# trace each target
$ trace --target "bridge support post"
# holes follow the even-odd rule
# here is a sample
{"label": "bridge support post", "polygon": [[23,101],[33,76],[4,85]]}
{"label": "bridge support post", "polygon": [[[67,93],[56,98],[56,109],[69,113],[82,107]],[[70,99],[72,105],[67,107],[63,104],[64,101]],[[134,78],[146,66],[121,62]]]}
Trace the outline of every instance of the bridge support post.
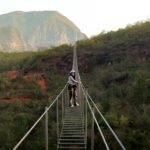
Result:
{"label": "bridge support post", "polygon": [[58,146],[59,133],[59,116],[58,103],[59,98],[57,98],[56,105],[56,116],[57,130],[57,144]]}
{"label": "bridge support post", "polygon": [[64,113],[65,113],[67,101],[67,90],[65,88],[64,95],[64,108],[65,106]]}
{"label": "bridge support post", "polygon": [[45,115],[45,150],[48,150],[48,113],[47,109],[49,108],[45,107],[45,111],[47,111]]}
{"label": "bridge support post", "polygon": [[63,122],[64,114],[64,93],[62,93],[62,120]]}
{"label": "bridge support post", "polygon": [[86,140],[86,145],[87,143],[87,127],[88,129],[87,124],[88,124],[87,119],[87,100],[86,102],[87,98],[87,89],[86,91],[86,95],[84,104],[85,106],[84,105],[85,109],[85,128]]}
{"label": "bridge support post", "polygon": [[[91,150],[94,150],[94,118],[92,114],[92,118],[91,122],[92,120],[91,124],[92,123],[91,136]],[[92,107],[93,112],[94,114],[94,107]]]}

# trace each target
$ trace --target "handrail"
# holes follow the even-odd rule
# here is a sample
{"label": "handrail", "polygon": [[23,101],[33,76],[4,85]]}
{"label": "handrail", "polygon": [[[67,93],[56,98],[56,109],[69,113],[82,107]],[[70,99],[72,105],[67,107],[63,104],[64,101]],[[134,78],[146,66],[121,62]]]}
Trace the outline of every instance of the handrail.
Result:
{"label": "handrail", "polygon": [[97,107],[93,100],[92,99],[88,92],[87,91],[87,95],[91,101],[93,105],[96,109],[97,111],[100,115],[104,121],[111,132],[119,144],[123,150],[127,150],[126,149],[118,137],[109,124],[105,118]]}
{"label": "handrail", "polygon": [[[76,50],[76,46],[74,49],[73,61],[73,65],[72,67],[75,71],[76,69],[77,76],[81,86],[80,86],[79,90],[80,92],[82,88],[83,95],[85,98],[86,110],[87,112],[87,104],[92,116],[93,120],[93,124],[95,122],[96,125],[101,136],[105,146],[107,150],[111,150],[110,149],[103,133],[96,117],[93,108],[98,112],[98,113],[101,117],[103,121],[104,121],[108,128],[111,132],[123,150],[127,150],[126,149],[118,137],[109,124],[103,115],[98,108],[89,94],[86,90],[84,86],[81,81],[80,75],[78,69],[77,57]],[[66,84],[59,94],[56,97],[48,107],[47,106],[45,110],[42,114],[37,120],[26,133],[20,140],[13,149],[13,150],[17,150],[17,149],[27,137],[37,125],[46,114],[48,115],[48,112],[55,103],[56,103],[57,108],[56,106],[57,122],[57,137],[59,134],[59,130],[58,125],[59,127],[58,120],[59,119],[58,116],[59,112],[58,111],[58,100],[62,93],[62,97],[63,95],[63,93],[67,86],[67,84]],[[47,125],[47,131],[48,129],[48,123]],[[86,131],[87,129],[87,124],[86,125]],[[87,132],[85,135],[87,136]],[[48,101],[50,98],[49,96]],[[48,120],[49,119],[45,120],[48,121]],[[87,123],[87,119],[86,122]],[[48,138],[47,139],[48,141]]]}
{"label": "handrail", "polygon": [[47,108],[44,112],[37,120],[32,126],[21,139],[13,149],[14,150],[16,150],[26,138],[31,132],[40,121],[49,110],[54,104],[58,99],[65,89],[67,85],[67,83],[62,90],[56,97],[53,102],[48,106],[50,107],[47,107]]}
{"label": "handrail", "polygon": [[107,143],[103,133],[96,118],[91,106],[85,92],[82,86],[82,90],[86,99],[86,101],[88,105],[92,115],[96,124],[102,138],[104,143],[107,150],[109,150],[109,147]]}
{"label": "handrail", "polygon": [[[86,91],[87,95],[95,108],[105,123],[115,138],[119,144],[122,149],[125,150],[126,150],[126,149],[116,134],[113,130],[111,126],[110,126],[108,122],[98,108],[92,99],[88,92],[87,93]],[[85,89],[84,85],[81,83],[82,88]]]}

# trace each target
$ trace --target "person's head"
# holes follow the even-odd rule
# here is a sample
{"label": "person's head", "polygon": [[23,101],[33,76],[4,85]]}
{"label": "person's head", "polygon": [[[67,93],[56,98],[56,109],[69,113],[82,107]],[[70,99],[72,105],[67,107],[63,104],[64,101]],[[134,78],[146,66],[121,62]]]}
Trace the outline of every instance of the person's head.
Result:
{"label": "person's head", "polygon": [[70,73],[71,76],[75,77],[75,70],[71,70]]}

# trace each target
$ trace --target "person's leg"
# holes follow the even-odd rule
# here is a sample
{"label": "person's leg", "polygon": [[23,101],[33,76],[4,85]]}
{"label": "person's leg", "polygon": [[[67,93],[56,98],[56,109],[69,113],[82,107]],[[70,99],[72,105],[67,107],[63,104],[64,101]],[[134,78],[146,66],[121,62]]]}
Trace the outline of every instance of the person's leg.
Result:
{"label": "person's leg", "polygon": [[72,104],[72,96],[73,98],[72,90],[72,86],[70,85],[68,85],[69,98],[69,105],[71,108]]}
{"label": "person's leg", "polygon": [[74,104],[76,107],[76,92],[74,87],[73,89],[73,96]]}
{"label": "person's leg", "polygon": [[70,101],[71,108],[72,107],[74,107],[74,91],[72,87],[71,90],[71,96],[72,94]]}
{"label": "person's leg", "polygon": [[75,91],[74,95],[76,96],[74,96],[75,102],[75,106],[79,106],[79,103],[77,101],[77,87],[75,87]]}
{"label": "person's leg", "polygon": [[74,90],[74,95],[73,96],[74,100],[74,104],[75,106],[79,106],[79,105],[77,101],[77,87],[75,85]]}
{"label": "person's leg", "polygon": [[72,102],[71,104],[72,94],[72,90],[70,88],[69,93],[69,106],[71,106]]}

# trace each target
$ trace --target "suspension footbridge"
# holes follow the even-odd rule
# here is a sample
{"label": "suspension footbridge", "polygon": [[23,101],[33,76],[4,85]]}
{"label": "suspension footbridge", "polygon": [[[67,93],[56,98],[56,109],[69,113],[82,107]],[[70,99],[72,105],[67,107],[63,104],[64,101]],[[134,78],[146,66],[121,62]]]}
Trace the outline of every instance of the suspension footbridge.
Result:
{"label": "suspension footbridge", "polygon": [[[24,142],[35,128],[41,121],[44,117],[45,119],[45,150],[52,150],[49,146],[49,139],[48,128],[49,118],[48,113],[50,113],[52,108],[52,107],[56,106],[56,115],[57,127],[56,125],[57,130],[56,131],[57,139],[56,143],[57,143],[56,149],[59,150],[85,150],[89,149],[93,150],[97,150],[96,146],[94,144],[94,131],[96,127],[99,134],[99,140],[102,141],[106,150],[110,150],[111,149],[108,143],[100,126],[100,125],[99,119],[98,121],[96,113],[101,118],[114,138],[118,144],[118,147],[123,150],[127,150],[108,122],[100,111],[83,84],[79,74],[78,67],[77,56],[76,47],[74,47],[73,58],[73,64],[72,68],[76,71],[76,78],[80,83],[77,90],[78,100],[79,106],[73,107],[73,108],[69,106],[69,99],[68,88],[67,83],[61,91],[52,102],[49,106],[45,107],[45,111],[42,114],[26,133],[14,147],[13,150],[19,150],[20,146],[21,146],[25,143]],[[92,115],[91,116],[91,131],[90,147],[91,148],[87,147],[88,143],[88,122],[89,122],[88,118],[88,114]]]}

